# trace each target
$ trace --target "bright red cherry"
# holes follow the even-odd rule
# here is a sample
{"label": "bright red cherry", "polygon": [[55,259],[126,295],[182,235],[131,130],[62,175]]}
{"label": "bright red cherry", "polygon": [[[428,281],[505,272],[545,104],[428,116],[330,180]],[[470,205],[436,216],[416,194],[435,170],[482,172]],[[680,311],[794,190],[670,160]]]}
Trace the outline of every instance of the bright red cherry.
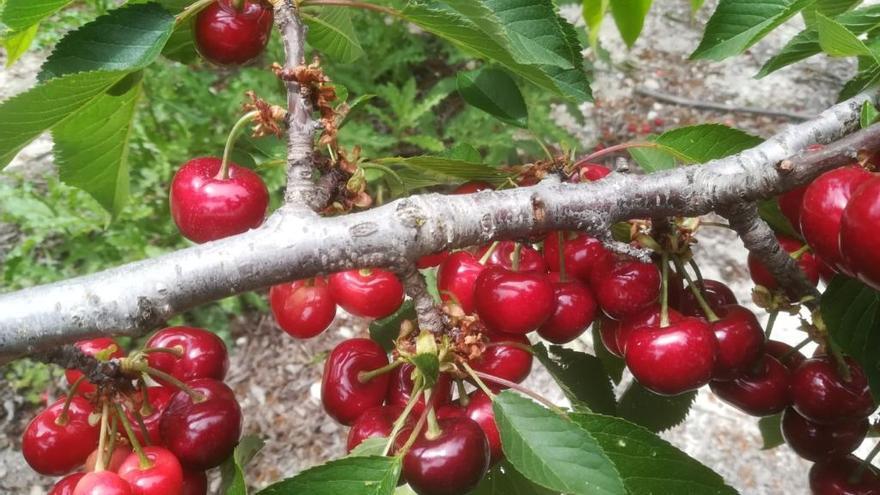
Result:
{"label": "bright red cherry", "polygon": [[73,495],[133,495],[130,484],[115,473],[110,471],[88,472],[79,480],[73,492]]}
{"label": "bright red cherry", "polygon": [[617,357],[622,358],[623,356],[623,351],[618,344],[618,333],[621,322],[612,319],[603,314],[599,315],[599,335],[602,343],[608,352]]}
{"label": "bright red cherry", "polygon": [[133,495],[173,495],[182,493],[183,483],[183,472],[179,461],[172,453],[164,448],[155,446],[143,447],[143,453],[149,459],[151,466],[141,466],[139,456],[133,453],[125,460],[117,471],[120,477],[128,482],[131,486]]}
{"label": "bright red cherry", "polygon": [[132,411],[126,409],[126,416],[134,427],[134,432],[139,442],[143,445],[163,444],[161,436],[160,425],[161,419],[165,411],[168,407],[174,394],[174,389],[162,386],[147,387],[147,396],[148,404],[142,402],[136,405],[143,421],[149,440],[146,439],[144,433],[139,426],[139,423]]}
{"label": "bright red cherry", "polygon": [[841,377],[833,360],[827,356],[811,358],[805,361],[793,372],[791,380],[791,390],[794,407],[801,415],[817,423],[828,424],[843,421],[857,421],[869,416],[875,408],[869,389],[864,370],[850,358],[846,358],[850,373],[850,380],[846,381]]}
{"label": "bright red cherry", "polygon": [[597,181],[605,177],[611,173],[611,170],[607,167],[603,165],[594,163],[585,163],[580,165],[578,169],[571,177],[572,182],[592,182]]}
{"label": "bright red cherry", "polygon": [[165,348],[182,350],[183,356],[179,358],[172,354],[163,352],[153,352],[148,355],[148,362],[150,366],[165,372],[182,381],[186,381],[201,378],[210,378],[220,381],[224,380],[229,364],[228,353],[224,342],[216,334],[200,328],[180,326],[162,329],[152,336],[145,344],[146,348]]}
{"label": "bright red cherry", "polygon": [[474,290],[477,279],[485,268],[474,255],[465,251],[458,251],[451,254],[439,267],[437,278],[438,290],[443,301],[450,301],[457,302],[466,314],[471,314],[475,311]]}
{"label": "bright red cherry", "polygon": [[267,210],[269,197],[266,187],[259,175],[248,169],[231,163],[228,164],[228,175],[225,179],[220,173],[221,159],[214,157],[194,158],[181,167],[175,175],[171,183],[170,206],[172,216],[181,233],[189,239],[197,243],[202,243],[238,234],[257,227],[262,224]]}
{"label": "bright red cherry", "polygon": [[[661,309],[659,303],[648,308],[618,321],[605,317],[603,325],[613,329],[613,333],[615,338],[615,344],[620,353],[618,356],[623,357],[625,353],[628,339],[631,334],[641,328],[651,328],[659,326],[661,318]],[[668,311],[670,323],[675,323],[681,319],[682,315],[670,307]]]}
{"label": "bright red cherry", "polygon": [[449,257],[450,253],[449,251],[440,251],[440,252],[427,255],[423,256],[418,259],[416,264],[418,269],[424,269],[434,267],[440,265],[445,259]]}
{"label": "bright red cherry", "polygon": [[754,314],[748,308],[734,304],[720,307],[716,312],[720,320],[710,323],[718,343],[718,351],[713,379],[718,380],[727,380],[734,379],[753,366],[763,353],[765,338],[761,325]]}
{"label": "bright red cherry", "polygon": [[495,189],[493,185],[487,182],[483,181],[476,180],[474,181],[469,181],[462,184],[455,188],[452,192],[452,194],[469,194],[481,191],[488,190],[493,190]]}
{"label": "bright red cherry", "polygon": [[791,404],[789,389],[789,370],[777,360],[771,356],[765,356],[755,370],[748,371],[732,381],[713,381],[709,383],[710,388],[720,399],[743,412],[753,416],[767,416],[779,413]]}
{"label": "bright red cherry", "polygon": [[711,378],[717,352],[717,342],[707,322],[697,318],[685,317],[664,328],[659,326],[641,327],[630,333],[627,339],[625,350],[625,359],[628,367],[640,384],[654,392],[663,395],[675,395],[698,388],[708,383]]}
{"label": "bright red cherry", "polygon": [[[562,344],[570,342],[580,336],[592,323],[596,314],[596,304],[588,288],[582,283],[576,280],[560,281],[553,282],[555,302],[555,308],[551,316],[538,330],[538,334],[544,339],[557,344]],[[558,274],[551,274],[551,279],[558,279]]]}
{"label": "bright red cherry", "polygon": [[184,470],[183,475],[183,486],[181,495],[207,495],[208,483],[206,473],[203,471],[190,471]]}
{"label": "bright red cherry", "polygon": [[801,212],[802,201],[807,188],[807,185],[799,188],[793,189],[777,197],[777,201],[781,212],[786,218],[795,231],[800,232]]}
{"label": "bright red cherry", "polygon": [[866,437],[869,427],[869,421],[865,418],[860,420],[829,425],[824,425],[812,422],[797,413],[794,409],[788,408],[782,415],[782,434],[790,448],[801,457],[815,462],[848,454],[855,450]]}
{"label": "bright red cherry", "polygon": [[373,268],[369,269],[351,270],[332,274],[329,278],[329,285],[330,291],[337,304],[351,314],[362,317],[378,319],[387,317],[397,311],[404,299],[404,287],[394,274],[385,270]]}
{"label": "bright red cherry", "polygon": [[[77,341],[74,345],[84,353],[88,355],[104,361],[116,358],[124,357],[125,354],[121,347],[114,339],[105,337],[88,340]],[[85,379],[77,388],[77,393],[82,394],[94,393],[96,389],[95,385]],[[64,372],[69,385],[71,385],[84,374],[80,371],[75,369],[69,369]]]}
{"label": "bright red cherry", "polygon": [[[394,405],[384,405],[374,407],[365,411],[357,419],[352,425],[347,438],[347,451],[350,452],[364,441],[369,438],[379,437],[380,438],[389,436],[393,428],[394,423],[402,413],[405,408]],[[411,426],[413,422],[413,414],[407,418],[407,424]]]}
{"label": "bright red cherry", "polygon": [[801,222],[801,230],[805,239],[815,254],[820,257],[832,267],[840,266],[843,262],[838,241],[841,229],[841,219],[845,208],[856,189],[871,178],[872,174],[856,164],[835,169],[824,173],[814,180],[807,188],[802,201]]}
{"label": "bright red cherry", "polygon": [[161,419],[160,432],[166,448],[176,456],[184,468],[194,470],[205,470],[219,465],[231,455],[239,440],[242,427],[242,415],[241,410],[232,390],[223,383],[212,379],[203,378],[191,381],[186,384],[203,399],[196,402],[184,391],[176,392]]}
{"label": "bright red cherry", "polygon": [[[499,241],[495,248],[486,261],[486,266],[499,266],[513,271],[513,261],[517,243],[512,241]],[[541,272],[542,273],[547,272],[547,266],[541,254],[533,248],[525,245],[520,245],[520,258],[518,271],[524,272],[529,271]],[[477,257],[482,258],[488,250],[490,246],[485,246],[478,251]]]}
{"label": "bright red cherry", "polygon": [[878,255],[878,247],[880,240],[880,185],[880,176],[875,176],[856,191],[850,200],[842,216],[839,244],[843,259],[843,266],[862,281],[874,288],[880,290],[880,255]]}
{"label": "bright red cherry", "polygon": [[789,369],[789,371],[794,371],[801,363],[807,359],[801,352],[797,351],[791,346],[783,342],[774,340],[768,340],[765,344],[765,353],[775,358]]}
{"label": "bright red cherry", "polygon": [[74,396],[65,417],[61,417],[64,405],[64,398],[60,399],[36,416],[27,426],[22,437],[22,454],[29,465],[40,474],[56,476],[65,474],[82,465],[98,444],[99,424],[90,424],[89,417],[93,410],[92,405],[81,396]]}
{"label": "bright red cherry", "polygon": [[[119,468],[132,452],[131,447],[126,443],[117,441],[109,460],[106,462],[105,469],[113,472],[117,472]],[[86,461],[84,467],[85,471],[94,471],[97,463],[97,459],[99,450],[96,448],[89,456]]]}
{"label": "bright red cherry", "polygon": [[489,333],[487,336],[489,341],[480,357],[468,363],[474,370],[517,383],[522,382],[530,374],[533,360],[533,355],[528,349],[531,345],[527,337],[523,335]]}
{"label": "bright red cherry", "polygon": [[639,312],[647,308],[656,302],[660,294],[660,273],[656,265],[635,260],[620,260],[591,279],[591,286],[599,305],[607,315],[615,319],[619,319]]}
{"label": "bright red cherry", "polygon": [[336,315],[336,303],[325,280],[321,276],[313,279],[301,280],[275,285],[269,290],[269,300],[273,315],[279,326],[287,333],[296,338],[305,339],[317,336],[329,327]]}
{"label": "bright red cherry", "polygon": [[53,486],[48,495],[73,495],[76,485],[86,473],[84,472],[76,472],[61,479]]}
{"label": "bright red cherry", "polygon": [[216,0],[197,15],[194,28],[196,47],[203,58],[218,65],[238,65],[243,64],[259,56],[264,50],[269,39],[273,18],[271,6],[261,1],[244,0],[240,8],[236,8],[232,0]]}
{"label": "bright red cherry", "polygon": [[477,314],[488,329],[501,333],[524,334],[536,329],[552,316],[555,303],[553,286],[546,274],[534,272],[517,272],[496,266],[485,268],[477,279],[475,287],[475,305]]}
{"label": "bright red cherry", "polygon": [[356,338],[343,341],[334,348],[325,362],[322,383],[322,401],[325,409],[329,415],[344,425],[351,425],[361,413],[372,407],[381,405],[386,398],[390,379],[386,372],[361,382],[360,373],[376,370],[389,364],[388,357],[380,345],[371,339]]}
{"label": "bright red cherry", "polygon": [[[566,273],[580,280],[585,283],[589,283],[593,267],[605,261],[609,254],[602,242],[583,233],[563,232],[563,253]],[[560,272],[559,251],[559,232],[550,232],[545,239],[543,247],[544,258],[551,271]]]}
{"label": "bright red cherry", "polygon": [[483,431],[488,441],[491,463],[493,464],[504,458],[499,430],[495,421],[491,397],[481,390],[477,390],[469,395],[469,401],[465,411],[466,416],[478,424]]}
{"label": "bright red cherry", "polygon": [[856,457],[848,454],[848,456],[835,458],[813,464],[809,472],[809,482],[812,495],[877,495],[880,491],[880,476],[875,468],[868,466],[857,480],[852,479],[863,462]]}
{"label": "bright red cherry", "polygon": [[[760,285],[770,289],[777,289],[779,285],[775,278],[767,268],[751,254],[748,254],[747,263],[752,280],[756,285]],[[819,260],[813,253],[806,251],[801,254],[797,262],[809,281],[816,285],[819,280]],[[786,236],[776,235],[781,246],[786,252],[791,253],[795,252],[803,248],[804,244],[800,241]]]}
{"label": "bright red cherry", "polygon": [[404,478],[418,495],[459,495],[471,491],[482,479],[488,470],[490,459],[489,445],[485,435],[479,425],[471,419],[463,418],[448,418],[437,421],[442,431],[436,438],[428,438],[427,431],[422,431],[404,457],[402,472]]}
{"label": "bright red cherry", "polygon": [[[719,281],[708,279],[704,279],[702,283],[695,282],[697,288],[701,289],[701,294],[713,311],[717,311],[720,307],[731,304],[737,304],[737,300],[731,289],[725,284]],[[685,288],[679,292],[679,300],[676,306],[682,314],[686,316],[705,317],[704,313],[692,291],[688,288]]]}
{"label": "bright red cherry", "polygon": [[[404,408],[410,400],[414,384],[412,378],[412,374],[415,368],[411,363],[404,363],[389,373],[390,377],[386,403],[390,405],[396,405]],[[439,407],[450,402],[452,394],[452,379],[447,373],[440,373],[437,380],[432,389],[432,397],[431,401],[435,408]],[[420,414],[424,409],[425,405],[424,394],[417,402],[414,410],[416,414]]]}
{"label": "bright red cherry", "polygon": [[823,260],[819,259],[819,272],[821,280],[825,282],[826,284],[830,283],[834,276],[838,274],[838,269],[834,268],[829,265]]}

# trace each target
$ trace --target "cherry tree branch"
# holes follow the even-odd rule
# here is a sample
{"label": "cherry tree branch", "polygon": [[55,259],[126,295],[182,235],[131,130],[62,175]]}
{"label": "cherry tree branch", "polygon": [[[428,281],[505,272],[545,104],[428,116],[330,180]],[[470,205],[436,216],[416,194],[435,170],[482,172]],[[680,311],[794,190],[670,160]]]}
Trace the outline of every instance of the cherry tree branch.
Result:
{"label": "cherry tree branch", "polygon": [[429,292],[424,278],[417,268],[415,264],[410,263],[402,270],[398,272],[406,289],[407,294],[413,300],[417,316],[420,329],[426,329],[434,333],[441,333],[445,330],[444,317]]}

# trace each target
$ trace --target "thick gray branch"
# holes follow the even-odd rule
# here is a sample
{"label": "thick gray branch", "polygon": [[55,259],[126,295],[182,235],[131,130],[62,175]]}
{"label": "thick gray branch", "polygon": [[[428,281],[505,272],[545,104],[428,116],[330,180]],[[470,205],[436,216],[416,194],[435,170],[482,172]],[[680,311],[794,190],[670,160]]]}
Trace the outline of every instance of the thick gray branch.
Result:
{"label": "thick gray branch", "polygon": [[402,270],[398,272],[404,284],[407,294],[412,298],[418,319],[420,329],[426,329],[434,333],[441,333],[445,327],[443,315],[435,303],[433,298],[428,291],[425,279],[414,264],[410,263]]}

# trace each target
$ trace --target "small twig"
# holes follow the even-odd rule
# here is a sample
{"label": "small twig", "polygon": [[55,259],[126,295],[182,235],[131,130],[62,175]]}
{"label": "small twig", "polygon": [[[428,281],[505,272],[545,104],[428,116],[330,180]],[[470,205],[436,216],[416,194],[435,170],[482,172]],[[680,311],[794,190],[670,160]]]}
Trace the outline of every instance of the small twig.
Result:
{"label": "small twig", "polygon": [[813,116],[802,113],[754,107],[745,107],[695,100],[683,97],[668,94],[644,88],[636,88],[635,91],[638,94],[676,105],[708,110],[736,113],[747,113],[785,118],[797,121],[806,121],[814,117]]}
{"label": "small twig", "polygon": [[63,345],[33,356],[33,359],[46,363],[55,364],[67,369],[76,369],[81,371],[87,380],[97,386],[104,385],[114,385],[118,387],[129,381],[123,374],[118,360],[101,361],[83,352],[74,345]]}
{"label": "small twig", "polygon": [[428,291],[426,283],[424,278],[415,266],[411,264],[404,269],[398,272],[406,289],[407,294],[413,299],[418,319],[419,328],[428,330],[433,333],[443,333],[447,328],[443,315],[435,303],[434,299]]}

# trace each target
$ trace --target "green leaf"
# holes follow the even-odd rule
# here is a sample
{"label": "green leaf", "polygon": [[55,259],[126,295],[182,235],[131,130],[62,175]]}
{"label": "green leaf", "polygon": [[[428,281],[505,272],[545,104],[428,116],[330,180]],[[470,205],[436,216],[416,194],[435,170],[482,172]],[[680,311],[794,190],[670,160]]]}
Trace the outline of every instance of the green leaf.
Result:
{"label": "green leaf", "polygon": [[685,420],[696,397],[696,391],[688,392],[673,397],[661,396],[646,389],[634,380],[621,396],[618,405],[618,415],[623,418],[655,432],[661,432],[678,425]]}
{"label": "green leaf", "polygon": [[602,22],[609,6],[609,0],[583,0],[583,5],[582,9],[583,15],[588,31],[588,38],[591,45],[595,50],[598,45],[598,38]]}
{"label": "green leaf", "polygon": [[60,179],[67,184],[82,189],[87,192],[115,217],[120,213],[128,200],[129,185],[128,147],[135,110],[142,90],[141,73],[137,72],[129,75],[68,120],[54,127],[53,136]]}
{"label": "green leaf", "polygon": [[547,349],[542,343],[533,346],[534,354],[543,364],[571,402],[575,410],[614,415],[616,411],[616,402],[612,383],[600,360],[595,356],[554,345]]}
{"label": "green leaf", "polygon": [[186,23],[176,26],[161,52],[164,57],[185,64],[191,63],[197,59],[199,55],[196,49],[191,23]]}
{"label": "green leaf", "polygon": [[763,417],[759,419],[758,424],[759,430],[761,434],[763,444],[760,450],[769,450],[784,444],[784,439],[781,430],[781,413],[771,416]]}
{"label": "green leaf", "polygon": [[383,455],[386,446],[389,439],[386,437],[372,437],[364,440],[351,451],[348,455],[350,457],[379,456]]}
{"label": "green leaf", "polygon": [[476,489],[469,494],[472,495],[558,495],[558,493],[544,488],[531,482],[516,470],[506,461],[502,461],[489,471],[489,472]]}
{"label": "green leaf", "polygon": [[624,360],[610,353],[605,347],[601,340],[600,331],[601,323],[597,317],[592,326],[593,347],[597,357],[600,359],[606,372],[616,385],[622,381],[623,371],[626,368]]}
{"label": "green leaf", "polygon": [[859,71],[854,77],[847,82],[841,90],[838,96],[838,100],[842,101],[850,98],[870,87],[876,86],[880,81],[880,64],[875,63],[864,69]]}
{"label": "green leaf", "polygon": [[382,346],[387,351],[394,349],[394,340],[399,336],[401,323],[405,320],[409,320],[416,321],[417,316],[413,302],[407,299],[395,313],[385,318],[373,321],[369,326],[369,333],[371,338]]}
{"label": "green leaf", "polygon": [[819,42],[820,46],[824,52],[833,57],[866,56],[872,56],[872,52],[868,48],[858,37],[841,24],[819,13],[816,13],[816,27],[818,31]]}
{"label": "green leaf", "polygon": [[[676,164],[675,155],[667,151],[662,147],[641,147],[637,148],[633,147],[626,150],[636,162],[646,173],[650,173],[675,168]],[[652,139],[656,140],[656,136]]]}
{"label": "green leaf", "polygon": [[805,24],[809,27],[814,27],[816,20],[816,12],[829,17],[834,17],[845,12],[861,2],[863,0],[816,0],[813,4],[805,8],[802,12]]}
{"label": "green leaf", "polygon": [[721,477],[710,469],[647,430],[619,418],[590,414],[571,414],[572,420],[592,436],[600,445],[616,467],[628,493],[632,495],[667,494],[680,494],[697,495],[736,494],[735,490],[725,484]]}
{"label": "green leaf", "polygon": [[616,469],[592,436],[569,421],[527,399],[506,390],[495,397],[493,407],[495,418],[501,435],[503,451],[509,462],[528,479],[549,489],[576,495],[626,494]]}
{"label": "green leaf", "polygon": [[69,4],[73,0],[6,0],[0,13],[0,23],[4,24],[10,30],[16,32],[24,31]]}
{"label": "green leaf", "polygon": [[221,478],[220,493],[227,495],[247,495],[247,487],[245,481],[244,472],[243,468],[248,464],[260,449],[264,446],[264,442],[258,437],[250,435],[242,438],[231,456],[220,466],[221,474]]}
{"label": "green leaf", "polygon": [[483,163],[483,158],[480,152],[472,145],[465,143],[459,143],[446,150],[443,156],[454,159],[472,163]]}
{"label": "green leaf", "polygon": [[776,198],[765,200],[758,202],[758,211],[761,218],[771,227],[773,231],[779,233],[796,238],[800,238],[800,234],[795,230],[787,218],[783,215]]}
{"label": "green leaf", "polygon": [[309,27],[308,34],[308,42],[314,48],[340,63],[347,64],[355,61],[365,54],[352,24],[349,11],[341,8],[330,7],[317,10],[317,15],[304,14],[303,19]]}
{"label": "green leaf", "polygon": [[704,163],[714,159],[722,158],[742,151],[758,145],[764,140],[740,130],[719,124],[704,124],[693,126],[685,127],[668,131],[652,139],[659,147],[654,149],[648,148],[629,148],[630,153],[646,172],[651,172],[668,169],[674,167],[674,158],[686,163]]}
{"label": "green leaf", "polygon": [[6,67],[10,67],[27,51],[38,31],[39,27],[39,22],[21,31],[7,35],[3,40],[3,44],[7,54]]}
{"label": "green leaf", "polygon": [[692,16],[698,12],[702,7],[704,4],[705,0],[690,0],[690,3]]}
{"label": "green leaf", "polygon": [[157,58],[171,35],[174,25],[174,17],[156,3],[130,4],[114,10],[67,34],[57,45],[42,67],[37,80],[44,81],[67,74],[90,71],[107,71],[136,70],[144,68]]}
{"label": "green leaf", "polygon": [[868,101],[865,101],[861,108],[860,115],[860,127],[864,129],[870,126],[876,122],[880,116],[880,113],[872,103]]}
{"label": "green leaf", "polygon": [[467,103],[486,112],[504,122],[522,128],[528,128],[528,111],[524,100],[516,83],[505,71],[494,69],[481,69],[473,72],[460,72],[457,76],[457,87],[458,91]]}
{"label": "green leaf", "polygon": [[644,23],[645,18],[652,4],[652,0],[610,0],[610,4],[613,17],[620,33],[627,46],[631,48],[641,33]]}
{"label": "green leaf", "polygon": [[707,24],[702,41],[690,58],[720,60],[743,52],[770,32],[815,0],[721,0]]}
{"label": "green leaf", "polygon": [[405,167],[398,173],[405,181],[408,188],[414,189],[438,184],[455,183],[471,180],[481,180],[496,184],[505,181],[508,175],[501,171],[490,166],[480,163],[475,163],[438,156],[423,155],[411,157],[392,157],[376,159],[371,161],[382,164],[393,164]]}
{"label": "green leaf", "polygon": [[433,333],[426,329],[422,329],[419,334],[416,341],[416,356],[412,357],[412,362],[418,372],[424,379],[424,386],[427,388],[433,387],[438,378],[440,365],[438,355],[438,347]]}
{"label": "green leaf", "polygon": [[369,457],[348,457],[333,461],[304,471],[296,476],[276,483],[260,491],[257,495],[390,495],[394,492],[400,475],[401,463],[400,459],[395,457],[367,456]]}

